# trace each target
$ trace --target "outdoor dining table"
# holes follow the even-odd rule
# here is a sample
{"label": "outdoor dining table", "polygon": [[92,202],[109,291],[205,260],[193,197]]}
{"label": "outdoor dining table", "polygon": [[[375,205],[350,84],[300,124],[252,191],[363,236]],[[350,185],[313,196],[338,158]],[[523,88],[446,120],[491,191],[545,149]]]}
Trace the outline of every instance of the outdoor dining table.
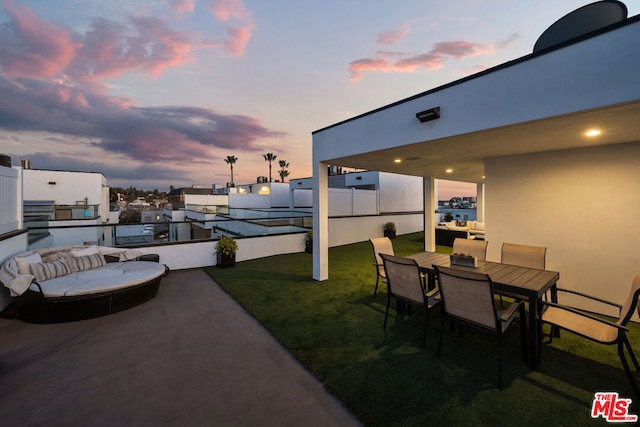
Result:
{"label": "outdoor dining table", "polygon": [[550,291],[552,301],[556,301],[556,284],[559,279],[559,273],[554,271],[536,269],[488,261],[477,261],[477,267],[466,267],[450,264],[450,255],[436,252],[423,252],[406,257],[416,261],[422,272],[428,276],[428,289],[435,288],[436,274],[433,265],[477,272],[489,275],[493,283],[495,292],[499,294],[503,293],[511,296],[516,295],[529,303],[528,330],[528,359],[531,369],[537,369],[539,357],[539,340],[542,332],[539,315],[542,308],[541,299],[546,292]]}

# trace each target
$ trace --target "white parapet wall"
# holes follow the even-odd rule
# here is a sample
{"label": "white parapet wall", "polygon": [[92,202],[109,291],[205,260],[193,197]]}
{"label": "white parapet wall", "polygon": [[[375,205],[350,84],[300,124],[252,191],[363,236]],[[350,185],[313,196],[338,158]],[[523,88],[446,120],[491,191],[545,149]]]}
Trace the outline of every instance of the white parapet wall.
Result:
{"label": "white parapet wall", "polygon": [[[27,250],[28,240],[28,234],[24,232],[11,237],[0,240],[0,265],[9,258]],[[12,299],[9,294],[9,290],[0,284],[0,311],[7,307],[12,301]]]}
{"label": "white parapet wall", "polygon": [[383,230],[385,222],[395,222],[397,229],[397,234],[405,234],[422,231],[424,229],[423,222],[423,214],[418,213],[407,215],[369,216],[359,217],[329,218],[329,247],[334,247],[357,242],[366,241],[371,238],[379,237],[383,237]]}
{"label": "white parapet wall", "polygon": [[[329,220],[330,234],[330,247],[365,241],[373,237],[382,237],[384,224],[390,221],[396,224],[398,234],[406,234],[423,230],[423,214],[418,214],[405,215],[373,216],[334,218]],[[211,266],[216,264],[215,249],[217,240],[140,247],[135,248],[145,254],[160,254],[160,262],[166,264],[173,270]],[[303,252],[306,233],[296,233],[271,236],[245,237],[237,239],[239,249],[236,258],[237,262],[283,254]]]}
{"label": "white parapet wall", "polygon": [[21,221],[21,204],[18,202],[22,199],[19,193],[20,189],[19,180],[19,171],[8,167],[0,167],[0,234],[19,229]]}
{"label": "white parapet wall", "polygon": [[[209,241],[141,247],[136,249],[145,254],[159,254],[160,262],[166,264],[170,269],[175,270],[211,266],[216,264],[215,249],[218,241]],[[304,233],[266,236],[237,239],[238,249],[236,256],[237,262],[277,255],[304,251]]]}

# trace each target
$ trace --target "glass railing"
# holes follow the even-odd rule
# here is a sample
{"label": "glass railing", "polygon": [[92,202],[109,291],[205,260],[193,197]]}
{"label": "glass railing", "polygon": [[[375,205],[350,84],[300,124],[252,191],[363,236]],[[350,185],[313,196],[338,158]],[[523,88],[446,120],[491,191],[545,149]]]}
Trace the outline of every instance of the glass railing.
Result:
{"label": "glass railing", "polygon": [[74,205],[56,205],[51,203],[53,202],[33,201],[25,201],[23,208],[25,216],[47,216],[50,221],[63,220],[72,220],[95,219],[99,217],[99,205],[80,204]]}
{"label": "glass railing", "polygon": [[190,204],[186,204],[185,206],[185,210],[205,214],[215,214],[217,213],[220,206],[214,205],[210,205]]}
{"label": "glass railing", "polygon": [[48,232],[49,222],[49,215],[41,215],[37,216],[24,216],[24,226],[28,231],[28,240],[29,244],[31,244],[46,237],[50,233]]}
{"label": "glass railing", "polygon": [[[56,226],[46,222],[46,215],[42,218],[43,222],[24,223],[28,230],[31,243],[31,236],[40,236],[39,247],[46,246],[50,247],[72,245],[95,244],[109,246],[123,246],[154,245],[166,243],[185,242],[206,239],[217,239],[223,236],[244,237],[249,237],[299,233],[306,232],[312,225],[312,215],[285,216],[283,211],[274,215],[255,218],[222,218],[213,220],[199,221],[166,222],[142,224],[111,224],[76,226]],[[41,239],[46,238],[46,242]]]}

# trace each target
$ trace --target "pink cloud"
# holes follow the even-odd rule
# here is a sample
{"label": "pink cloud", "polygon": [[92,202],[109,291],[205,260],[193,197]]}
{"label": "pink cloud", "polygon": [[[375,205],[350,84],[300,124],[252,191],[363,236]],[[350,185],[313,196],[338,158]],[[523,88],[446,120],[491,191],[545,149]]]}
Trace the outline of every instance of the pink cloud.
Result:
{"label": "pink cloud", "polygon": [[361,79],[365,71],[400,72],[411,72],[421,67],[431,70],[436,70],[442,68],[446,59],[451,58],[460,59],[494,53],[497,47],[503,47],[504,43],[492,44],[481,44],[464,41],[451,41],[435,43],[430,51],[420,54],[407,54],[400,52],[382,51],[378,51],[375,58],[365,58],[354,61],[350,63],[348,68],[350,75],[350,80],[357,81]]}
{"label": "pink cloud", "polygon": [[228,39],[221,43],[208,42],[209,45],[222,45],[227,51],[236,56],[240,56],[244,54],[247,45],[251,37],[251,33],[254,28],[253,20],[249,11],[241,0],[209,0],[207,7],[211,10],[219,21],[226,22],[235,20],[240,22],[236,25],[227,27]]}
{"label": "pink cloud", "polygon": [[413,19],[403,23],[399,28],[380,33],[377,36],[377,40],[376,40],[378,44],[391,45],[396,43],[400,41],[406,37],[411,31],[412,26],[420,21],[420,19]]}
{"label": "pink cloud", "polygon": [[[102,18],[95,19],[86,33],[73,36],[68,32],[43,21],[25,6],[16,6],[10,1],[6,1],[3,6],[10,18],[9,22],[0,28],[0,70],[7,77],[28,76],[44,78],[64,75],[78,82],[88,82],[99,83],[106,79],[118,77],[128,72],[144,72],[156,77],[168,68],[183,64],[194,60],[192,53],[193,44],[186,32],[172,30],[164,21],[150,17],[130,17],[130,27]],[[241,33],[233,46],[236,50],[241,51],[243,41]]]}
{"label": "pink cloud", "polygon": [[[26,7],[16,7],[10,2],[4,2],[9,20],[0,27],[0,130],[20,132],[40,132],[62,135],[67,139],[119,157],[144,162],[169,161],[176,163],[209,158],[212,150],[220,148],[256,152],[261,139],[285,137],[285,133],[266,128],[259,120],[249,116],[221,114],[210,109],[190,107],[138,107],[131,98],[106,96],[106,80],[118,77],[128,72],[138,72],[156,76],[169,68],[194,60],[192,53],[194,46],[187,33],[171,29],[164,21],[146,16],[129,17],[129,21],[124,24],[101,18],[94,19],[85,33],[70,33],[42,21]],[[234,54],[242,54],[251,35],[251,26],[238,25],[229,29],[229,38],[224,47]],[[174,6],[187,7],[189,2],[174,2]]]}
{"label": "pink cloud", "polygon": [[194,157],[207,158],[212,148],[225,148],[248,151],[257,150],[256,144],[260,139],[285,137],[285,133],[268,129],[256,118],[240,115],[224,115],[209,109],[192,107],[137,107],[124,98],[107,97],[58,82],[23,77],[12,81],[0,75],[0,130],[45,132],[92,140],[91,145],[109,153],[116,153],[132,159],[148,162],[160,161],[187,162]]}
{"label": "pink cloud", "polygon": [[403,28],[389,31],[378,34],[377,39],[377,43],[389,45],[394,44],[403,39],[409,32],[409,28]]}
{"label": "pink cloud", "polygon": [[408,72],[414,71],[416,68],[423,67],[429,70],[437,70],[443,67],[444,57],[431,53],[425,53],[427,54],[415,55],[398,60],[394,65],[395,71]]}
{"label": "pink cloud", "polygon": [[171,3],[173,10],[179,13],[192,13],[195,9],[195,7],[194,0],[173,0]]}
{"label": "pink cloud", "polygon": [[471,57],[495,52],[495,45],[489,44],[479,44],[466,41],[452,41],[448,42],[440,42],[435,44],[433,49],[429,52],[435,55],[450,56],[457,58]]}
{"label": "pink cloud", "polygon": [[42,20],[33,13],[28,7],[20,5],[16,6],[12,1],[4,1],[3,6],[11,20],[6,27],[0,27],[0,37],[3,41],[0,45],[0,67],[5,75],[16,76],[23,74],[41,77],[51,77],[65,69],[73,58],[79,46],[68,33]]}
{"label": "pink cloud", "polygon": [[364,71],[391,71],[393,68],[392,64],[387,60],[383,58],[365,58],[351,62],[349,66],[349,70],[351,75],[351,80],[356,81],[360,79],[363,75]]}
{"label": "pink cloud", "polygon": [[245,50],[251,36],[251,30],[246,27],[237,27],[233,28],[229,28],[227,31],[229,38],[224,44],[226,50],[233,54],[233,55],[240,56],[244,54]]}
{"label": "pink cloud", "polygon": [[244,4],[241,0],[213,0],[209,6],[213,11],[216,17],[221,21],[227,21],[233,18],[242,19],[240,20],[250,19],[250,15]]}
{"label": "pink cloud", "polygon": [[70,72],[78,81],[99,81],[120,76],[130,71],[143,71],[155,77],[159,76],[165,69],[193,61],[192,50],[192,43],[185,33],[172,30],[163,21],[149,17],[131,17],[132,28],[128,28],[115,22],[100,18],[94,20],[90,29],[84,36],[83,44],[73,62]]}

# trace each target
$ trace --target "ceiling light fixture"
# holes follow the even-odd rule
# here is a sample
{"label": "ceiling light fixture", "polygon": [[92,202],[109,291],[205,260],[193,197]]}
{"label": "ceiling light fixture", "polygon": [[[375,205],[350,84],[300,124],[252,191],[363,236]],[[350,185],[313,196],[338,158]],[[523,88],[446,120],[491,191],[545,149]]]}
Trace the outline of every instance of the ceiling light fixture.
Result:
{"label": "ceiling light fixture", "polygon": [[601,133],[602,132],[598,129],[592,129],[585,132],[585,134],[586,136],[591,137],[599,136]]}
{"label": "ceiling light fixture", "polygon": [[399,164],[403,161],[399,158],[395,158],[397,159],[394,159],[394,163]]}
{"label": "ceiling light fixture", "polygon": [[449,168],[450,169],[446,169],[446,173],[452,173],[453,171],[453,169]]}
{"label": "ceiling light fixture", "polygon": [[420,122],[426,122],[432,120],[434,120],[440,118],[440,107],[436,107],[416,113],[416,119],[417,117]]}

